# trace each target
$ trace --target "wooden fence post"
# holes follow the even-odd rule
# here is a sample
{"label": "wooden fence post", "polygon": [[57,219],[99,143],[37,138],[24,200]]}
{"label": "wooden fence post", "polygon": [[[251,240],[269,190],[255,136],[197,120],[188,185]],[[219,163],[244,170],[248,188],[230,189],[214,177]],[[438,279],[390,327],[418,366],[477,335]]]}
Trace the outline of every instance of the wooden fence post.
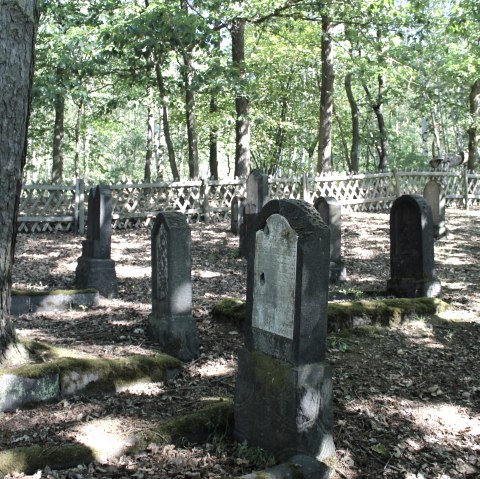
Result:
{"label": "wooden fence post", "polygon": [[83,235],[85,231],[85,217],[84,194],[84,180],[77,178],[75,186],[75,195],[74,218],[74,233],[77,233]]}
{"label": "wooden fence post", "polygon": [[[202,179],[202,181],[200,193],[200,199],[201,201],[203,214],[205,223],[209,223],[210,218],[209,217],[209,196],[210,190],[208,182],[208,180]],[[203,201],[202,198],[202,194],[203,196]]]}
{"label": "wooden fence post", "polygon": [[301,181],[301,199],[306,202],[310,203],[311,198],[310,197],[309,179],[306,173],[305,172],[302,176]]}
{"label": "wooden fence post", "polygon": [[399,197],[400,195],[400,184],[399,180],[398,173],[397,169],[393,169],[392,172],[393,173],[394,189],[396,196]]}
{"label": "wooden fence post", "polygon": [[468,210],[469,210],[469,191],[468,172],[468,168],[465,167],[463,171],[464,175],[464,191],[465,205],[465,209]]}

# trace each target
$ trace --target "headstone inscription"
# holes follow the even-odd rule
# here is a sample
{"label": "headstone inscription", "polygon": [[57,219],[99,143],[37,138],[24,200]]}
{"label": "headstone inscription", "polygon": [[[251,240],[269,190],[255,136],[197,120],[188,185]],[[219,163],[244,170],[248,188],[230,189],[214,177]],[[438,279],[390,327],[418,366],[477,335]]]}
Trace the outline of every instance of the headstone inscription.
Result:
{"label": "headstone inscription", "polygon": [[231,232],[236,235],[239,235],[241,226],[243,222],[243,218],[245,203],[245,198],[237,196],[233,196],[231,203]]}
{"label": "headstone inscription", "polygon": [[89,190],[87,224],[87,239],[82,242],[82,256],[78,258],[76,272],[76,285],[78,289],[96,288],[103,297],[112,298],[117,296],[117,284],[115,268],[115,262],[111,259],[112,211],[112,194],[109,186],[99,185]]}
{"label": "headstone inscription", "polygon": [[245,349],[240,351],[235,397],[235,439],[273,452],[280,461],[297,454],[307,454],[322,460],[335,454],[332,436],[332,390],[331,369],[325,360],[326,349],[328,277],[330,244],[329,231],[316,210],[305,202],[294,200],[274,200],[267,203],[259,215],[255,226],[253,249],[247,270],[247,308],[245,330]]}
{"label": "headstone inscription", "polygon": [[248,177],[246,186],[247,194],[243,211],[243,221],[240,226],[239,247],[240,256],[246,258],[251,250],[252,237],[252,233],[257,215],[261,210],[268,200],[268,175],[257,169],[251,172]]}
{"label": "headstone inscription", "polygon": [[151,337],[158,341],[164,352],[185,361],[189,361],[199,356],[199,344],[197,326],[192,314],[191,250],[191,232],[184,215],[179,212],[162,212],[157,215],[153,226],[151,240],[152,282],[152,312],[149,318],[149,332]]}
{"label": "headstone inscription", "polygon": [[441,283],[434,275],[434,247],[431,208],[422,196],[416,195],[403,195],[395,200],[392,206],[390,214],[390,251],[391,277],[387,283],[387,291],[400,297],[434,297],[439,295],[441,290]]}
{"label": "headstone inscription", "polygon": [[330,282],[334,283],[347,281],[347,277],[345,265],[341,257],[341,206],[334,197],[319,197],[314,201],[314,206],[324,221],[330,229]]}
{"label": "headstone inscription", "polygon": [[433,234],[435,239],[440,239],[446,236],[447,232],[445,224],[445,215],[446,197],[445,192],[442,186],[438,181],[431,180],[426,183],[424,190],[423,196],[429,205],[432,211]]}

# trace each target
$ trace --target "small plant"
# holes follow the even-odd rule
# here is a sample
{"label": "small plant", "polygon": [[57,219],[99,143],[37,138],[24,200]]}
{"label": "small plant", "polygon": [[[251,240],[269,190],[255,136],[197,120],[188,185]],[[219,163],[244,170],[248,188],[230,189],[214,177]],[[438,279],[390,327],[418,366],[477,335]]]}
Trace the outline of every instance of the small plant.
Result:
{"label": "small plant", "polygon": [[236,443],[236,452],[239,458],[246,461],[255,468],[264,469],[272,466],[276,464],[275,458],[273,454],[268,452],[261,448],[248,446],[246,442]]}
{"label": "small plant", "polygon": [[329,349],[334,349],[344,353],[348,350],[349,346],[347,341],[343,338],[336,336],[329,336],[328,339],[328,343]]}

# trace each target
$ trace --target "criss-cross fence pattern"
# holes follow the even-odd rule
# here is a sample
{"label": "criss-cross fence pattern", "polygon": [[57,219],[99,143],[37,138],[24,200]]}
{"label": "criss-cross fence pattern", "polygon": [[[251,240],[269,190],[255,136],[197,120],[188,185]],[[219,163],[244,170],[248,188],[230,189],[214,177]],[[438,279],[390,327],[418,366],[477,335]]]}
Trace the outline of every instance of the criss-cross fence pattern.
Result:
{"label": "criss-cross fence pattern", "polygon": [[[432,179],[439,181],[445,189],[448,206],[463,206],[468,208],[480,205],[480,174],[457,171],[396,171],[372,174],[357,174],[329,173],[313,178],[304,177],[294,178],[270,178],[269,183],[270,199],[302,199],[313,203],[318,196],[328,196],[336,198],[345,211],[384,211],[389,209],[395,198],[403,194],[422,194],[426,182]],[[232,197],[246,195],[244,179],[231,179],[222,181],[200,180],[166,183],[124,183],[111,185],[112,194],[113,228],[147,227],[159,211],[174,210],[186,214],[190,222],[203,221],[217,221],[229,215]],[[19,232],[74,231],[83,234],[85,224],[88,189],[80,179],[71,185],[24,185],[22,190],[18,226]]]}

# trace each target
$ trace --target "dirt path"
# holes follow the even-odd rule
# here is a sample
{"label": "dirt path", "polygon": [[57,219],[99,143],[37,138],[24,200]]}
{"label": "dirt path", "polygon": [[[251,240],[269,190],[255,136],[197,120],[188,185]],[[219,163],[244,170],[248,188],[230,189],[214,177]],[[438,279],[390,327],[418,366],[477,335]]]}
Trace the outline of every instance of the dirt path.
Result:
{"label": "dirt path", "polygon": [[[330,337],[329,360],[334,364],[334,430],[338,462],[337,478],[449,478],[480,477],[480,247],[480,213],[457,210],[447,210],[449,238],[436,244],[436,267],[443,286],[443,299],[452,305],[453,311],[440,318],[420,318],[399,328],[356,330],[347,336]],[[202,358],[188,365],[177,380],[167,385],[154,384],[114,396],[71,400],[26,411],[1,414],[0,449],[36,443],[53,445],[65,441],[78,441],[86,430],[98,427],[105,431],[129,432],[151,423],[193,410],[210,398],[233,396],[237,352],[242,339],[235,329],[214,324],[209,315],[212,306],[223,297],[245,297],[245,261],[236,257],[238,239],[229,234],[226,222],[216,225],[196,225],[192,226],[194,310],[201,336]],[[17,331],[22,335],[108,357],[155,352],[157,347],[145,337],[146,320],[150,310],[150,239],[148,230],[116,231],[113,237],[113,258],[117,263],[120,299],[113,301],[103,300],[99,308],[93,311],[25,315],[16,320]],[[251,471],[253,458],[245,454],[241,447],[217,440],[208,445],[181,448],[152,446],[146,454],[68,471],[43,471],[41,477],[77,478],[178,477],[216,478]],[[354,214],[344,215],[343,250],[349,281],[337,289],[358,296],[363,289],[384,288],[389,275],[388,214]],[[74,272],[81,247],[81,238],[69,234],[19,235],[14,278],[15,287],[45,289],[73,287]]]}

